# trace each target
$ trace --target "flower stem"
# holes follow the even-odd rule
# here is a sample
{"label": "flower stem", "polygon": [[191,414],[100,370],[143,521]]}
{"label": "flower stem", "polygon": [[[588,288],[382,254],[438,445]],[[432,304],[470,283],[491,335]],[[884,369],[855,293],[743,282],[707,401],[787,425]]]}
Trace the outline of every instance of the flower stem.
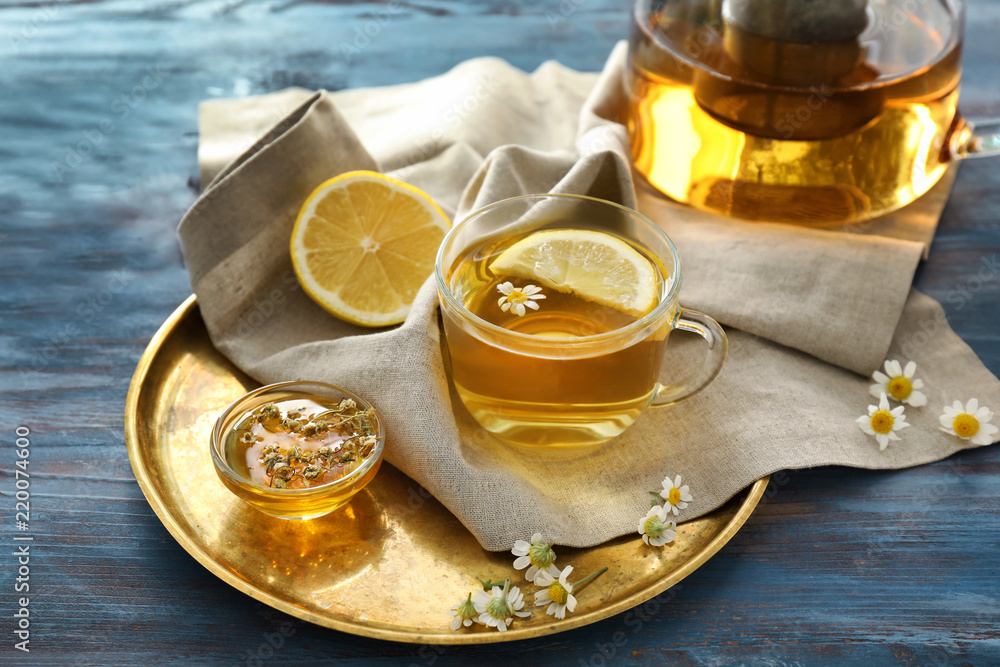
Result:
{"label": "flower stem", "polygon": [[573,588],[574,592],[592,580],[596,577],[608,570],[607,565],[599,570],[589,575],[583,579],[573,584]]}

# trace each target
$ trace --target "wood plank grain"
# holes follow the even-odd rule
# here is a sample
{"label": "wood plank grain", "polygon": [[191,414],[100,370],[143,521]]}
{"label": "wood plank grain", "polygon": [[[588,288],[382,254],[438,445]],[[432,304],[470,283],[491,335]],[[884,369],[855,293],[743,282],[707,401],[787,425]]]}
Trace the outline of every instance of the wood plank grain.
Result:
{"label": "wood plank grain", "polygon": [[[314,661],[350,665],[584,664],[693,665],[741,663],[871,665],[997,664],[1000,660],[1000,594],[996,555],[1000,546],[1000,452],[995,448],[972,450],[934,464],[892,473],[833,468],[789,472],[736,538],[685,582],[639,608],[588,627],[532,641],[486,647],[420,647],[354,637],[294,620],[229,588],[196,563],[167,533],[142,497],[128,464],[122,433],[122,408],[132,370],[150,336],[190,291],[175,235],[177,221],[196,196],[196,104],[204,98],[262,93],[294,85],[331,89],[398,83],[435,75],[470,57],[493,54],[527,70],[552,57],[579,69],[596,70],[627,29],[628,1],[408,0],[362,49],[353,39],[388,6],[382,3],[213,0],[156,2],[98,1],[0,3],[0,344],[4,362],[0,372],[0,492],[5,510],[2,538],[10,544],[13,473],[10,443],[18,424],[32,429],[32,653],[13,653],[5,620],[0,623],[0,662],[7,664],[300,664]],[[986,281],[972,291],[977,263],[1000,253],[1000,161],[965,163],[917,287],[943,302],[951,324],[995,374],[1000,372],[1000,280]],[[988,0],[970,2],[962,106],[969,116],[1000,115],[1000,6]],[[8,557],[0,569],[0,618],[11,618],[14,571]]]}

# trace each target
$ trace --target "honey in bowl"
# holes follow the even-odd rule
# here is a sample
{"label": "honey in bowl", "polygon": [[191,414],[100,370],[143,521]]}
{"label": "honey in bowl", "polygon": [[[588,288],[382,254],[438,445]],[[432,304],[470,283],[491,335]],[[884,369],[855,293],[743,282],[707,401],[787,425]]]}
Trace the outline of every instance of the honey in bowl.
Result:
{"label": "honey in bowl", "polygon": [[212,437],[212,456],[220,479],[232,492],[264,513],[287,519],[308,519],[324,515],[344,505],[373,478],[381,462],[384,445],[384,431],[378,414],[368,402],[349,392],[323,383],[290,382],[263,387],[237,400],[218,419]]}
{"label": "honey in bowl", "polygon": [[352,399],[346,398],[336,405],[325,405],[310,399],[304,398],[269,403],[244,413],[226,437],[225,450],[231,467],[253,482],[273,488],[310,488],[337,481],[354,470],[373,454],[377,439],[370,418],[370,410],[361,410]]}

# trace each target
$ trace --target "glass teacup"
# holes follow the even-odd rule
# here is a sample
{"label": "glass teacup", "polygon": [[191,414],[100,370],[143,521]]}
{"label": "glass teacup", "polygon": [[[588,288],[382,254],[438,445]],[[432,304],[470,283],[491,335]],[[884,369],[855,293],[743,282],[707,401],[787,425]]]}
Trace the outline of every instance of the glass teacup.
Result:
{"label": "glass teacup", "polygon": [[[527,195],[504,200],[475,211],[448,233],[439,250],[435,268],[453,382],[466,408],[483,427],[508,442],[535,447],[579,447],[601,444],[621,434],[647,406],[671,405],[696,393],[709,384],[722,368],[728,341],[719,324],[704,314],[680,308],[677,300],[681,282],[681,266],[674,244],[656,225],[637,212],[610,202],[581,195]],[[702,368],[691,377],[677,378],[663,363],[670,332],[676,328],[698,333],[710,347]]]}

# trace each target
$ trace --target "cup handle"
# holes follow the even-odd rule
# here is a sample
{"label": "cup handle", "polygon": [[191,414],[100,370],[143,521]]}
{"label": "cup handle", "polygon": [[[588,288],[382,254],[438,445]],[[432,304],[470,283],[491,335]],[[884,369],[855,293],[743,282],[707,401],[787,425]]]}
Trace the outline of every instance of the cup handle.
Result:
{"label": "cup handle", "polygon": [[719,323],[709,316],[697,311],[681,309],[678,319],[674,328],[698,334],[707,342],[709,349],[708,354],[701,368],[689,377],[677,383],[660,386],[649,405],[657,407],[672,405],[693,396],[709,385],[721,371],[728,351],[728,338]]}

